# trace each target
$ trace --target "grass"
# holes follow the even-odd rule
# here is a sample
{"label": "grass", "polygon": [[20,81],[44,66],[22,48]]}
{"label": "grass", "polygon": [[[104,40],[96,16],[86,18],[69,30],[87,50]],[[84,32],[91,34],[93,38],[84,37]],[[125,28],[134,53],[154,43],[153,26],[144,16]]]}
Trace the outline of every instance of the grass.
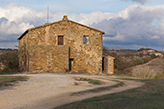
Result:
{"label": "grass", "polygon": [[87,81],[91,84],[98,85],[100,85],[104,83],[98,80],[94,80],[89,78],[78,78],[74,80],[81,81]]}
{"label": "grass", "polygon": [[101,87],[97,88],[84,91],[76,92],[71,95],[71,96],[75,96],[82,95],[89,93],[96,93],[101,92],[107,90],[109,90],[116,87],[123,86],[124,84],[124,83],[116,80],[112,80],[118,82],[116,85],[110,86]]}
{"label": "grass", "polygon": [[17,74],[19,72],[0,72],[0,74]]}
{"label": "grass", "polygon": [[137,79],[131,78],[116,78],[114,79],[126,80],[135,80]]}
{"label": "grass", "polygon": [[0,86],[4,86],[13,85],[10,83],[14,83],[18,81],[23,81],[27,80],[27,77],[17,76],[0,76]]}
{"label": "grass", "polygon": [[163,104],[164,98],[164,79],[149,79],[145,80],[141,80],[146,84],[144,86],[126,91],[118,93],[106,95],[100,97],[96,97],[73,103],[69,104],[56,108],[54,109],[135,109],[163,109],[164,107],[164,102]]}

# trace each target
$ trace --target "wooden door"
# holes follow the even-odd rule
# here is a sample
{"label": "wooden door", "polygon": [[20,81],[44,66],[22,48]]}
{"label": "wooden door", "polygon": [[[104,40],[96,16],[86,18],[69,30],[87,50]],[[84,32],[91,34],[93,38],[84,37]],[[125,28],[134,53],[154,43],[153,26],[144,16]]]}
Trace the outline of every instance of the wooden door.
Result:
{"label": "wooden door", "polygon": [[64,36],[58,36],[58,45],[64,45]]}

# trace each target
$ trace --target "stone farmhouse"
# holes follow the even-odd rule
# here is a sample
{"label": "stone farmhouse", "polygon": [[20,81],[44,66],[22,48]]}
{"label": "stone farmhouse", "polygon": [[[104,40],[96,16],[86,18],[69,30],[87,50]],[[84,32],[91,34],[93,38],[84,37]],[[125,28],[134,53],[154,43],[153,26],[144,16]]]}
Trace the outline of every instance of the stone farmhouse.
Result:
{"label": "stone farmhouse", "polygon": [[[65,15],[61,21],[59,21],[51,23],[47,23],[44,25],[28,29],[18,38],[19,42],[19,66],[22,71],[35,72],[53,71],[54,72],[70,72],[81,73],[98,74],[107,73],[112,74],[113,72],[113,64],[111,60],[112,58],[109,59],[106,57],[103,58],[102,49],[103,51],[103,36],[104,32],[90,27],[70,20]],[[110,62],[107,61],[109,60]]]}

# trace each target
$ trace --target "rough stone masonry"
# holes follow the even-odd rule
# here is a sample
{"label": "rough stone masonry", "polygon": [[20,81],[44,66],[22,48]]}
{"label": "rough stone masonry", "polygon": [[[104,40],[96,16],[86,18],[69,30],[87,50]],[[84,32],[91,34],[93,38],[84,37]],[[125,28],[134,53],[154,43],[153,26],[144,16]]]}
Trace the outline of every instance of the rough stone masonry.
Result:
{"label": "rough stone masonry", "polygon": [[97,74],[101,74],[102,72],[102,54],[103,50],[102,39],[104,32],[84,25],[78,23],[70,20],[68,20],[67,16],[64,16],[62,20],[57,22],[49,23],[47,23],[44,25],[33,28],[27,30],[18,38],[19,42],[19,66],[22,71],[35,72],[42,72],[47,71],[62,72],[69,71],[78,73],[86,72],[84,73]]}

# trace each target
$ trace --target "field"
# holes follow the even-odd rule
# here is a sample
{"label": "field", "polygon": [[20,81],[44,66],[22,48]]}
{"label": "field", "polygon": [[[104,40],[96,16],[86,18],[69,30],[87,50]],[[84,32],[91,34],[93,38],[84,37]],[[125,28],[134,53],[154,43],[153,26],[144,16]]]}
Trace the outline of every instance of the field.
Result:
{"label": "field", "polygon": [[[98,97],[96,97],[88,99],[81,101],[68,104],[54,109],[135,109],[163,109],[164,107],[164,102],[163,104],[164,98],[164,77],[161,77],[161,79],[138,79],[135,81],[140,81],[145,83],[145,85],[141,87],[129,90],[123,92],[106,95]],[[145,64],[132,67],[132,69],[136,67],[140,67],[138,68],[145,67],[150,67],[148,68],[155,70],[153,71],[157,71],[161,70],[164,71],[164,59],[162,58],[157,58]],[[131,77],[128,78],[117,78],[120,79],[127,80],[131,80]]]}
{"label": "field", "polygon": [[135,109],[160,109],[164,108],[164,102],[163,104],[164,98],[164,79],[155,79],[151,80],[138,80],[136,81],[141,81],[145,83],[145,85],[141,87],[118,93],[106,95],[98,97],[96,97],[73,103],[69,104],[56,108],[54,109]]}

